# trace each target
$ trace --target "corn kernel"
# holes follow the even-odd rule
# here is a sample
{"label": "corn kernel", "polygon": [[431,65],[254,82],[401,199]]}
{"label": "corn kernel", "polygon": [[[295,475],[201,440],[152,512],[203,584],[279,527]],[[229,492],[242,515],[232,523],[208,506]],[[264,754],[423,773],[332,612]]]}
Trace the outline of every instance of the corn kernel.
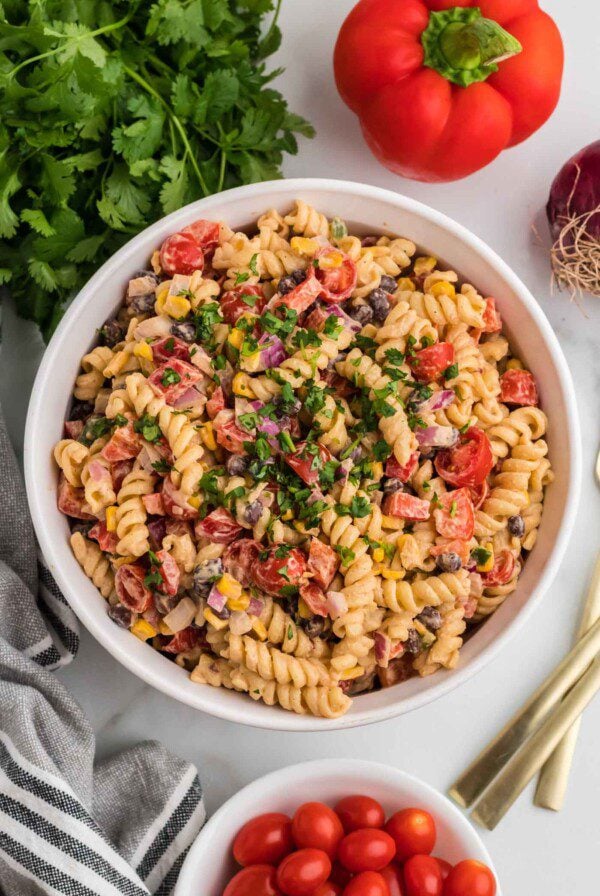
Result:
{"label": "corn kernel", "polygon": [[403,579],[403,572],[400,570],[394,570],[387,568],[383,568],[381,571],[381,576],[386,579],[391,580],[397,581]]}
{"label": "corn kernel", "polygon": [[349,680],[357,678],[363,675],[365,670],[361,665],[357,665],[353,667],[342,671],[339,674],[340,680]]}
{"label": "corn kernel", "polygon": [[244,334],[241,329],[233,328],[227,338],[228,343],[235,348],[239,350],[241,347],[244,340]]}
{"label": "corn kernel", "polygon": [[293,524],[294,528],[299,532],[303,534],[307,532],[306,526],[303,520],[295,520]]}
{"label": "corn kernel", "polygon": [[506,362],[506,369],[523,369],[523,365],[521,361],[515,358],[513,358]]}
{"label": "corn kernel", "polygon": [[292,509],[290,508],[282,515],[281,519],[284,521],[289,521],[293,519],[294,517],[294,513]]}
{"label": "corn kernel", "polygon": [[144,618],[139,618],[131,627],[130,631],[141,640],[145,641],[155,636],[157,633],[156,629],[148,622]]}
{"label": "corn kernel", "polygon": [[230,597],[227,601],[227,606],[229,610],[234,611],[246,611],[250,603],[250,596],[246,593],[242,592],[241,596],[236,598]]}
{"label": "corn kernel", "polygon": [[183,296],[169,295],[166,300],[163,309],[163,313],[167,314],[171,317],[178,320],[186,317],[191,310],[191,305],[188,299]]}
{"label": "corn kernel", "polygon": [[212,625],[214,629],[219,630],[223,629],[228,625],[228,621],[220,618],[213,613],[211,609],[207,607],[204,609],[203,614],[205,621]]}
{"label": "corn kernel", "polygon": [[143,342],[135,345],[133,350],[133,354],[137,357],[145,359],[151,361],[153,360],[153,353],[149,343]]}
{"label": "corn kernel", "polygon": [[437,264],[437,259],[432,256],[420,256],[415,260],[413,268],[415,275],[418,276],[431,273]]}
{"label": "corn kernel", "polygon": [[493,546],[492,542],[489,542],[484,545],[485,550],[489,551],[489,556],[487,560],[482,563],[478,563],[476,568],[478,572],[488,572],[493,569],[494,563],[494,557]]}
{"label": "corn kernel", "polygon": [[161,286],[157,291],[157,295],[155,303],[155,310],[157,314],[162,314],[169,294],[169,285],[168,283]]}
{"label": "corn kernel", "polygon": [[252,621],[252,628],[258,638],[262,641],[266,641],[268,636],[267,630],[261,620],[256,617],[254,617]]}
{"label": "corn kernel", "polygon": [[111,506],[106,509],[106,527],[108,532],[115,532],[117,527],[117,521],[116,517],[117,513],[117,506]]}
{"label": "corn kernel", "polygon": [[158,628],[159,634],[168,636],[172,636],[174,633],[164,621],[165,620],[160,620]]}
{"label": "corn kernel", "polygon": [[397,517],[387,515],[383,514],[381,520],[382,526],[385,528],[398,530],[404,528],[404,520]]}
{"label": "corn kernel", "polygon": [[443,295],[450,297],[454,297],[456,292],[454,286],[449,281],[441,280],[432,285],[429,290],[430,294],[436,297]]}
{"label": "corn kernel", "polygon": [[380,547],[373,550],[373,557],[374,561],[380,563],[385,559],[385,551]]}
{"label": "corn kernel", "polygon": [[254,399],[256,396],[250,385],[250,379],[245,373],[239,373],[234,376],[232,383],[232,390],[234,394],[244,397]]}
{"label": "corn kernel", "polygon": [[291,239],[290,244],[292,251],[299,254],[311,256],[317,252],[319,247],[315,240],[309,238],[296,236]]}
{"label": "corn kernel", "polygon": [[201,499],[199,495],[194,495],[189,498],[188,499],[188,504],[192,507],[197,510],[199,509],[201,503]]}
{"label": "corn kernel", "polygon": [[216,584],[216,586],[220,593],[227,597],[238,598],[242,595],[242,586],[240,582],[227,573],[224,573]]}
{"label": "corn kernel", "polygon": [[199,427],[200,436],[203,442],[208,449],[212,451],[216,450],[216,442],[213,429],[213,426],[211,422],[207,422]]}
{"label": "corn kernel", "polygon": [[371,478],[376,481],[378,481],[382,478],[383,474],[383,464],[378,461],[371,463],[371,472],[372,470]]}
{"label": "corn kernel", "polygon": [[301,598],[299,598],[298,603],[298,614],[301,618],[308,619],[312,618],[312,614],[307,605],[305,601]]}
{"label": "corn kernel", "polygon": [[123,565],[134,563],[136,562],[137,558],[131,555],[126,556],[117,558],[111,561],[113,566],[117,568]]}
{"label": "corn kernel", "polygon": [[416,287],[415,283],[411,278],[407,277],[403,277],[398,279],[397,283],[399,291],[415,291]]}
{"label": "corn kernel", "polygon": [[240,361],[240,365],[242,369],[251,373],[257,372],[260,365],[260,352],[255,352],[250,355],[243,357]]}
{"label": "corn kernel", "polygon": [[325,255],[321,256],[319,260],[319,267],[323,269],[333,269],[341,267],[344,261],[344,255],[340,252],[335,251],[333,252],[329,252]]}

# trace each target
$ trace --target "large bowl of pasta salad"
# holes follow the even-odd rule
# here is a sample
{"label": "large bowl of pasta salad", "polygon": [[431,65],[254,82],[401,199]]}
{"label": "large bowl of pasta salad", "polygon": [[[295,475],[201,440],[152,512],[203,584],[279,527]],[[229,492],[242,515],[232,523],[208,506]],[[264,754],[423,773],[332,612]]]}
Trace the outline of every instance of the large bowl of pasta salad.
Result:
{"label": "large bowl of pasta salad", "polygon": [[407,711],[440,696],[477,672],[528,617],[557,570],[573,520],[580,478],[579,434],[573,386],[561,349],[545,317],[524,285],[486,245],[458,224],[411,199],[361,184],[306,179],[241,187],[191,204],[144,230],[102,267],[72,303],[45,353],[30,402],[25,445],[26,488],[40,545],[59,585],[82,622],[119,661],[146,681],[191,706],[228,719],[269,728],[300,730],[360,725]]}

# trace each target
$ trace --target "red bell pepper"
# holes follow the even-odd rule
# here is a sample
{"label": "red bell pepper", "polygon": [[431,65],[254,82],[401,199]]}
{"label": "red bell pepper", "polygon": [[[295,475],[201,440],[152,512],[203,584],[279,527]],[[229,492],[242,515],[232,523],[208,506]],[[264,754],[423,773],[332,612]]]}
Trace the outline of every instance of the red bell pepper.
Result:
{"label": "red bell pepper", "polygon": [[536,0],[360,0],[346,19],[339,34],[334,59],[336,83],[342,99],[358,116],[367,142],[379,160],[396,173],[422,181],[447,181],[465,177],[489,163],[505,148],[523,141],[542,125],[554,110],[559,97],[563,65],[563,45],[555,22],[540,9]]}

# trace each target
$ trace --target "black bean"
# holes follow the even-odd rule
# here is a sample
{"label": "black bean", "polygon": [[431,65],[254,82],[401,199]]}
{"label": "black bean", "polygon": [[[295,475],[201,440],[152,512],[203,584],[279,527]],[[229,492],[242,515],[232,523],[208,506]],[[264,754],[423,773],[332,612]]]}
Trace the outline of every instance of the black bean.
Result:
{"label": "black bean", "polygon": [[373,689],[376,672],[375,668],[370,672],[368,672],[357,678],[349,681],[345,693],[349,696],[355,696],[359,694],[364,693]]}
{"label": "black bean", "polygon": [[144,277],[149,278],[154,281],[154,284],[157,285],[159,281],[158,275],[152,270],[148,269],[142,269],[133,274],[132,279],[138,279]]}
{"label": "black bean", "polygon": [[129,304],[129,307],[132,312],[136,314],[143,314],[153,312],[156,299],[155,293],[147,293],[147,294],[135,296]]}
{"label": "black bean", "polygon": [[154,596],[154,603],[157,610],[161,615],[167,615],[178,604],[181,598],[176,595],[163,595],[156,592]]}
{"label": "black bean", "polygon": [[280,295],[284,295],[288,293],[301,283],[306,279],[306,270],[298,269],[279,280],[278,287],[278,291]]}
{"label": "black bean", "polygon": [[92,413],[94,409],[93,403],[85,402],[75,399],[72,404],[69,414],[69,421],[86,420]]}
{"label": "black bean", "polygon": [[244,516],[245,521],[254,526],[259,520],[263,511],[263,504],[258,498],[249,504],[245,509]]}
{"label": "black bean", "polygon": [[213,608],[211,608],[214,613],[220,618],[226,620],[224,619],[229,619],[231,615],[231,611],[225,605],[221,610],[217,610]]}
{"label": "black bean", "polygon": [[231,455],[227,460],[225,466],[229,475],[236,476],[242,475],[246,471],[248,464],[248,460],[242,456],[236,455]]}
{"label": "black bean", "polygon": [[196,338],[196,328],[194,324],[190,322],[181,322],[174,324],[171,328],[171,334],[176,337],[188,343],[193,343]]}
{"label": "black bean", "polygon": [[437,567],[444,572],[457,572],[462,566],[462,561],[458,554],[454,552],[440,554],[437,558]]}
{"label": "black bean", "polygon": [[421,649],[421,641],[418,632],[414,628],[410,628],[408,633],[408,637],[404,644],[405,650],[406,652],[414,655],[419,653]]}
{"label": "black bean", "polygon": [[429,606],[424,608],[416,618],[431,631],[434,632],[438,630],[442,623],[441,613],[434,607]]}
{"label": "black bean", "polygon": [[223,564],[221,558],[218,558],[205,561],[194,568],[193,575],[193,592],[198,596],[203,596],[209,593],[211,588],[212,582],[217,577],[222,575],[223,569]]}
{"label": "black bean", "polygon": [[382,275],[380,282],[380,288],[384,290],[387,293],[394,293],[397,288],[397,284],[396,280],[392,277],[387,275]]}
{"label": "black bean", "polygon": [[122,341],[125,335],[125,330],[123,326],[122,327],[114,317],[106,321],[100,331],[102,341],[106,346],[113,347],[119,342]]}
{"label": "black bean", "polygon": [[309,619],[301,619],[300,624],[304,631],[305,631],[309,638],[315,638],[320,636],[324,628],[324,620],[322,617],[314,616]]}
{"label": "black bean", "polygon": [[73,518],[73,520],[70,525],[71,533],[80,533],[86,537],[94,524],[90,521],[77,520]]}
{"label": "black bean", "polygon": [[389,495],[394,493],[398,491],[403,491],[404,485],[400,479],[395,478],[391,477],[384,477],[381,486],[384,494]]}
{"label": "black bean", "polygon": [[361,241],[361,247],[371,247],[377,244],[377,237],[373,236],[366,236]]}
{"label": "black bean", "polygon": [[355,305],[351,305],[348,310],[351,317],[363,325],[365,325],[371,322],[373,318],[373,310],[368,304],[359,304]]}
{"label": "black bean", "polygon": [[522,515],[515,515],[508,518],[508,529],[511,534],[519,538],[522,538],[525,532],[525,525]]}
{"label": "black bean", "polygon": [[108,613],[109,618],[119,626],[126,629],[130,628],[133,622],[134,614],[132,611],[121,604],[117,604],[114,606],[109,606]]}
{"label": "black bean", "polygon": [[373,311],[373,317],[376,322],[383,322],[389,313],[390,305],[389,299],[387,293],[381,288],[377,288],[371,292],[367,298],[367,300]]}

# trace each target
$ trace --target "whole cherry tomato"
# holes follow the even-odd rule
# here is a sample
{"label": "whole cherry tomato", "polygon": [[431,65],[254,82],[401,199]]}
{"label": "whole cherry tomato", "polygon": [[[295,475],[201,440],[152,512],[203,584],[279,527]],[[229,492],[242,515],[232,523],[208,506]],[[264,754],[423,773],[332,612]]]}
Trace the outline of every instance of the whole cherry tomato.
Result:
{"label": "whole cherry tomato", "polygon": [[396,852],[394,841],[388,833],[378,829],[366,828],[354,831],[346,835],[340,843],[338,850],[338,857],[342,864],[351,871],[355,872],[370,871],[379,871],[391,862]]}
{"label": "whole cherry tomato", "polygon": [[389,892],[389,896],[405,896],[405,890],[403,885],[402,872],[401,867],[393,862],[384,868],[379,872],[384,879],[388,887]]}
{"label": "whole cherry tomato", "polygon": [[405,863],[403,869],[404,882],[407,896],[441,896],[443,887],[442,875],[439,864],[436,859],[428,855],[413,855]]}
{"label": "whole cherry tomato", "polygon": [[453,866],[447,861],[441,858],[436,857],[440,870],[443,883],[446,880]]}
{"label": "whole cherry tomato", "polygon": [[312,896],[341,896],[342,892],[342,887],[330,880],[328,880],[315,889],[311,895]]}
{"label": "whole cherry tomato", "polygon": [[291,820],[287,815],[279,813],[265,813],[250,820],[242,827],[236,836],[233,845],[233,854],[236,861],[243,866],[258,864],[276,864],[293,849],[292,830]]}
{"label": "whole cherry tomato", "polygon": [[328,856],[322,849],[305,848],[292,853],[285,857],[278,867],[276,878],[278,887],[287,896],[312,896],[314,890],[328,879],[331,871],[331,862]]}
{"label": "whole cherry tomato", "polygon": [[170,276],[177,274],[190,275],[197,270],[202,271],[204,266],[204,252],[198,240],[190,233],[179,232],[171,235],[163,243],[160,250],[160,263],[164,272]]}
{"label": "whole cherry tomato", "polygon": [[455,447],[441,450],[437,454],[435,460],[435,467],[438,473],[446,482],[456,487],[479,485],[486,479],[494,464],[494,460],[489,440],[486,434],[477,427],[471,427],[463,434]]}
{"label": "whole cherry tomato", "polygon": [[314,847],[320,849],[327,853],[332,862],[335,857],[339,842],[345,834],[340,820],[334,811],[328,806],[319,802],[309,802],[300,806],[296,811],[292,820],[292,836],[297,848]]}
{"label": "whole cherry tomato", "polygon": [[496,882],[493,874],[487,865],[475,860],[465,860],[460,862],[450,871],[444,886],[444,896],[495,896],[496,890]]}
{"label": "whole cherry tomato", "polygon": [[231,879],[223,892],[223,896],[280,896],[276,883],[276,871],[274,867],[262,863],[244,868]]}
{"label": "whole cherry tomato", "polygon": [[434,819],[427,811],[416,808],[408,808],[397,812],[390,817],[385,826],[385,830],[394,840],[396,847],[396,859],[403,862],[412,855],[421,854],[430,854],[434,847],[436,838],[436,828]]}
{"label": "whole cherry tomato", "polygon": [[408,364],[415,379],[421,382],[432,382],[441,377],[445,370],[453,364],[455,355],[454,347],[451,343],[441,342],[416,351],[408,360]]}
{"label": "whole cherry tomato", "polygon": [[343,891],[343,896],[389,896],[389,890],[384,878],[380,873],[372,871],[365,871],[352,878],[352,879]]}
{"label": "whole cherry tomato", "polygon": [[344,798],[338,802],[334,808],[340,819],[346,833],[365,828],[382,828],[385,820],[384,810],[378,801],[368,796],[360,795],[353,795]]}

